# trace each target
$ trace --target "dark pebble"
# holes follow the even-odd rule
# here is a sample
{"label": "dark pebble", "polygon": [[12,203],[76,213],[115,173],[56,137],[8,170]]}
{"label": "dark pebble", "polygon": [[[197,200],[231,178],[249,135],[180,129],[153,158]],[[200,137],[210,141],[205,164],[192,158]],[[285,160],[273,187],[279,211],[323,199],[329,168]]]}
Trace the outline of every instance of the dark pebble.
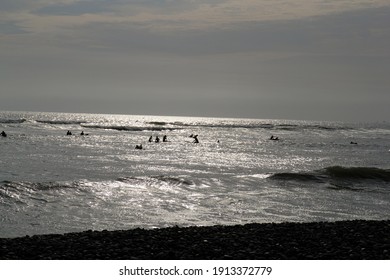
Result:
{"label": "dark pebble", "polygon": [[272,260],[319,259],[390,259],[390,220],[374,221],[355,220],[349,221],[306,223],[290,223],[252,224],[228,226],[194,227],[176,227],[148,230],[139,228],[130,230],[110,231],[104,230],[100,232],[89,230],[84,232],[20,237],[21,238],[0,238],[0,259],[34,260],[45,259],[75,260],[88,259],[102,260],[107,259],[115,260],[158,259],[264,259]]}

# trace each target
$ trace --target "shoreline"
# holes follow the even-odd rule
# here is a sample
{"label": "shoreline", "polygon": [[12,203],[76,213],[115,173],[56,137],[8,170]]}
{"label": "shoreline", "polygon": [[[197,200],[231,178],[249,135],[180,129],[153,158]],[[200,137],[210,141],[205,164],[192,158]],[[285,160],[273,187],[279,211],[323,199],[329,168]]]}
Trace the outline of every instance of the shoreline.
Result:
{"label": "shoreline", "polygon": [[61,260],[169,260],[251,259],[284,260],[377,260],[390,259],[390,220],[352,220],[350,221],[298,223],[274,223],[234,225],[225,226],[221,225],[209,226],[175,227],[155,229],[143,229],[139,228],[127,230],[103,231],[90,231],[60,234],[39,235],[11,238],[0,238],[0,259],[27,260],[46,260],[50,259]]}

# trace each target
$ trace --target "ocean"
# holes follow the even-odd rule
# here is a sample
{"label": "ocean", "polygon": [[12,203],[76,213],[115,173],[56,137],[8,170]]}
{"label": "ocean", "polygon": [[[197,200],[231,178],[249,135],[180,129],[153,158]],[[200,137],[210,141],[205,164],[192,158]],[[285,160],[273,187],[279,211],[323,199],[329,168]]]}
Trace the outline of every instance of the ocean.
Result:
{"label": "ocean", "polygon": [[[108,230],[181,226],[229,225],[234,224],[327,221],[362,219],[377,220],[390,219],[390,122],[360,123],[257,119],[237,119],[182,117],[27,112],[0,112],[0,130],[6,133],[7,137],[0,136],[0,237],[15,237],[28,235],[73,232],[89,230]],[[142,149],[136,149],[136,145],[142,145]]]}

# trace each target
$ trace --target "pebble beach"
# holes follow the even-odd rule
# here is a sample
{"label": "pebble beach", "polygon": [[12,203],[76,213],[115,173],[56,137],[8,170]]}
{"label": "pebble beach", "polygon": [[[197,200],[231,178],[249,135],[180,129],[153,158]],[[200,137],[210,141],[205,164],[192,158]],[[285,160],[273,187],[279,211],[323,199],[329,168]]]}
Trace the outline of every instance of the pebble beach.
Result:
{"label": "pebble beach", "polygon": [[129,230],[109,231],[88,231],[73,233],[27,236],[15,238],[0,238],[0,259],[21,260],[139,260],[193,260],[200,259],[205,260],[248,259],[289,260],[377,260],[390,259],[390,220],[375,221],[359,220],[347,221],[300,223],[281,223],[251,224],[228,226],[219,225],[203,227],[199,226],[185,227],[174,227],[155,229],[144,229],[138,228]]}

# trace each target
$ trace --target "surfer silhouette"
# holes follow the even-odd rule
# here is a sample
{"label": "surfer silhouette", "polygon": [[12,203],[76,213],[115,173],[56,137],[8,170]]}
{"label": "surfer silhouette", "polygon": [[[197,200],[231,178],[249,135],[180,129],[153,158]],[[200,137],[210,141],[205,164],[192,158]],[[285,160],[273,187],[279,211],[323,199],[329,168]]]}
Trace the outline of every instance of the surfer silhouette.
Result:
{"label": "surfer silhouette", "polygon": [[197,137],[198,137],[198,135],[194,135],[196,136],[193,136],[194,140],[193,143],[199,143],[199,141]]}
{"label": "surfer silhouette", "polygon": [[3,137],[7,137],[7,135],[4,130],[3,132],[2,130],[1,135]]}

